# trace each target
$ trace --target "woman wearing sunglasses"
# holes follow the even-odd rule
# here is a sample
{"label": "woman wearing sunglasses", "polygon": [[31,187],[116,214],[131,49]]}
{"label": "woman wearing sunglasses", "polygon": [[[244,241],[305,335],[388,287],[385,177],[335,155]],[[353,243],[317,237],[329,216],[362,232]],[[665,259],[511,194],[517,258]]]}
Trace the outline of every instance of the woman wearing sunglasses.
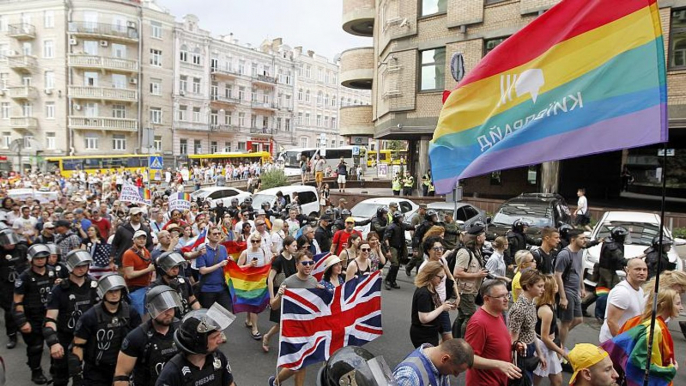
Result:
{"label": "woman wearing sunglasses", "polygon": [[430,261],[425,263],[422,269],[420,269],[415,279],[416,289],[412,298],[410,338],[415,349],[425,343],[428,343],[434,346],[438,346],[439,342],[439,334],[442,329],[441,315],[450,311],[456,309],[456,304],[451,302],[442,302],[439,298],[436,288],[440,283],[444,281],[446,276],[446,271],[443,265],[437,261]]}
{"label": "woman wearing sunglasses", "polygon": [[361,241],[359,244],[359,252],[356,257],[356,258],[349,262],[346,271],[346,281],[348,281],[355,277],[360,277],[371,274],[371,262],[370,257],[371,247],[367,241]]}
{"label": "woman wearing sunglasses", "polygon": [[[247,249],[241,252],[238,261],[239,267],[244,268],[252,267],[254,268],[263,266],[269,263],[271,256],[269,258],[261,246],[263,240],[260,234],[255,232],[251,234],[248,240],[249,244]],[[258,331],[257,320],[258,315],[254,313],[247,313],[245,324],[246,328],[251,328],[251,334],[253,339],[258,340],[262,340],[262,334]]]}

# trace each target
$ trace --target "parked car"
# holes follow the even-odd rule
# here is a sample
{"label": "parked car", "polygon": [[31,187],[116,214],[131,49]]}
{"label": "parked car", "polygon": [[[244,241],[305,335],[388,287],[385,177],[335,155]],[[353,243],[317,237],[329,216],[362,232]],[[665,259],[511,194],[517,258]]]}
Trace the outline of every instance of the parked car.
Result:
{"label": "parked car", "polygon": [[[625,241],[624,256],[628,259],[634,257],[641,256],[647,248],[651,245],[653,238],[659,234],[660,218],[658,214],[653,213],[630,211],[607,211],[599,220],[590,234],[589,240],[596,240],[602,238],[608,238],[612,229],[618,226],[622,226],[630,232]],[[584,283],[591,287],[595,287],[596,283],[590,280],[594,264],[598,262],[602,244],[584,250],[583,255]],[[683,270],[683,261],[679,256],[675,248],[677,246],[686,245],[686,240],[677,238],[667,255],[671,263],[676,263],[676,270]],[[664,235],[671,238],[673,234],[664,226]],[[616,271],[620,277],[626,276],[624,271]]]}
{"label": "parked car", "polygon": [[434,202],[427,205],[427,210],[436,210],[439,214],[439,220],[443,221],[445,213],[453,213],[453,218],[459,225],[461,229],[468,229],[475,221],[480,221],[486,224],[491,220],[486,216],[486,212],[470,204],[461,202],[456,203],[452,202]]}
{"label": "parked car", "polygon": [[515,220],[522,219],[529,222],[530,226],[526,232],[534,238],[539,238],[542,228],[549,226],[557,228],[563,224],[571,224],[571,213],[563,197],[558,194],[542,193],[524,193],[508,200],[502,204],[494,216],[488,228],[487,239],[492,240],[499,236],[504,236],[511,228]]}
{"label": "parked car", "polygon": [[[405,198],[393,197],[385,197],[381,198],[373,198],[361,201],[351,209],[351,213],[356,221],[366,220],[376,215],[378,208],[383,206],[388,207],[391,202],[397,202],[399,209],[405,216],[405,221],[408,221],[416,213],[419,208],[419,205]],[[368,225],[356,227],[355,229],[361,232],[365,240],[371,229],[371,224],[366,224]],[[405,231],[405,236],[408,252],[408,256],[411,256],[411,235],[409,231]],[[383,235],[378,236],[383,237]]]}
{"label": "parked car", "polygon": [[262,190],[252,196],[253,202],[253,208],[260,208],[263,202],[269,202],[272,208],[276,201],[276,192],[282,192],[286,200],[286,204],[290,204],[293,192],[297,192],[300,205],[302,209],[302,213],[308,216],[319,216],[320,208],[318,193],[316,187],[304,185],[292,185],[288,186],[284,186]]}
{"label": "parked car", "polygon": [[207,198],[211,198],[210,207],[215,208],[218,201],[223,201],[224,206],[230,206],[232,198],[239,198],[239,204],[247,198],[252,196],[251,193],[243,191],[239,189],[230,187],[205,187],[195,191],[190,194],[192,201],[196,201],[200,197],[203,201]]}

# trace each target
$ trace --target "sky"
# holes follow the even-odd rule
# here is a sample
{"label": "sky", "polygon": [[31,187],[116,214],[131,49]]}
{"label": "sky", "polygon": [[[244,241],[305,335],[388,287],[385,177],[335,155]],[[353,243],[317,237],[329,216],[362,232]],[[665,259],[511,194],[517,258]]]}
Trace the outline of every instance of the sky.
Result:
{"label": "sky", "polygon": [[302,46],[304,52],[312,50],[332,61],[335,55],[350,48],[372,45],[372,39],[348,34],[342,28],[342,0],[156,0],[157,4],[167,9],[180,21],[185,14],[193,14],[198,17],[200,27],[211,32],[212,36],[233,34],[242,46],[247,42],[256,47],[264,40],[282,37],[284,43],[292,47]]}

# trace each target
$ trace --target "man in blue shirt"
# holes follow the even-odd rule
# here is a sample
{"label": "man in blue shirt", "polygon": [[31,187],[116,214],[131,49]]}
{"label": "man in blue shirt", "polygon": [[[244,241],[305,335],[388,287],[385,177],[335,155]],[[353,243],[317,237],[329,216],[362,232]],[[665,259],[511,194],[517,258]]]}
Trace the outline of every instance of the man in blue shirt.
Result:
{"label": "man in blue shirt", "polygon": [[407,356],[395,369],[393,375],[399,386],[450,386],[449,375],[457,376],[472,366],[474,361],[474,352],[470,345],[463,339],[452,339],[442,342],[439,346],[435,347],[429,344],[423,344]]}
{"label": "man in blue shirt", "polygon": [[228,264],[228,253],[225,247],[219,243],[222,237],[222,233],[219,227],[213,226],[208,229],[207,234],[207,243],[202,247],[206,251],[198,257],[196,261],[196,265],[199,270],[201,277],[199,285],[200,290],[199,297],[199,301],[203,308],[209,308],[216,302],[228,310],[232,310],[231,300],[224,276],[224,271],[223,267]]}

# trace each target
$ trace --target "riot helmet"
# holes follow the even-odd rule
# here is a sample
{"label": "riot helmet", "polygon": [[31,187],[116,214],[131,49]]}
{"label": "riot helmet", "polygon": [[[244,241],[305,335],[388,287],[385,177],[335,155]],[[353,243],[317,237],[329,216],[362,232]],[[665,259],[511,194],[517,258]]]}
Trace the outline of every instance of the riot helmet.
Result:
{"label": "riot helmet", "polygon": [[[663,249],[669,250],[664,247],[670,247],[673,245],[673,241],[669,236],[665,235],[663,235],[662,243]],[[652,240],[652,246],[657,250],[659,247],[660,240],[660,236],[656,235]]]}
{"label": "riot helmet", "polygon": [[317,386],[332,386],[345,385],[368,386],[375,386],[381,384],[367,362],[375,360],[374,356],[367,350],[363,348],[355,346],[347,346],[338,350],[327,360],[326,364],[319,372],[317,378]]}
{"label": "riot helmet", "polygon": [[170,287],[165,285],[158,285],[148,291],[145,296],[145,305],[146,309],[153,319],[157,318],[162,313],[172,308],[184,309],[179,294]]}
{"label": "riot helmet", "polygon": [[512,226],[512,231],[519,233],[523,233],[525,228],[530,226],[529,222],[523,219],[519,219],[515,221],[514,222]]}
{"label": "riot helmet", "polygon": [[97,291],[98,296],[102,299],[104,299],[107,292],[117,290],[121,290],[127,293],[127,287],[124,278],[120,275],[116,273],[107,273],[98,280]]}
{"label": "riot helmet", "polygon": [[251,206],[253,201],[251,197],[248,197],[244,199],[243,204],[245,204],[249,206]]}
{"label": "riot helmet", "polygon": [[48,248],[50,251],[50,255],[57,255],[58,257],[58,261],[61,257],[61,251],[56,244],[52,243],[47,243],[49,244],[45,244]]}
{"label": "riot helmet", "polygon": [[616,226],[610,232],[612,240],[619,243],[623,243],[629,234],[628,230],[625,228],[620,226]]}
{"label": "riot helmet", "polygon": [[34,259],[46,258],[47,259],[50,255],[50,250],[46,245],[42,244],[32,244],[28,249],[27,257],[30,262]]}
{"label": "riot helmet", "polygon": [[83,250],[75,250],[68,253],[65,259],[67,268],[70,273],[77,267],[85,265],[89,265],[93,262],[91,255],[87,251]]}
{"label": "riot helmet", "polygon": [[267,201],[266,201],[261,204],[261,208],[265,210],[266,211],[270,209],[270,203]]}
{"label": "riot helmet", "polygon": [[239,202],[238,198],[235,198],[235,197],[231,199],[231,206],[238,206]]}
{"label": "riot helmet", "polygon": [[331,208],[325,210],[325,215],[332,217],[334,216],[334,212]]}
{"label": "riot helmet", "polygon": [[185,266],[186,261],[180,253],[176,252],[169,252],[161,255],[157,258],[156,262],[158,267],[165,273],[171,269],[178,266]]}
{"label": "riot helmet", "polygon": [[437,222],[438,220],[438,213],[436,210],[430,209],[431,210],[427,210],[425,218],[432,222]]}
{"label": "riot helmet", "polygon": [[381,217],[386,214],[388,213],[388,209],[386,206],[382,206],[378,208],[377,209],[376,213],[377,217]]}
{"label": "riot helmet", "polygon": [[352,216],[351,211],[347,209],[343,209],[341,212],[341,216],[344,218],[346,218]]}
{"label": "riot helmet", "polygon": [[230,312],[216,303],[209,309],[204,309],[194,310],[185,315],[180,326],[174,333],[174,341],[179,348],[184,352],[188,354],[208,354],[208,338],[211,333],[215,331],[223,331],[232,323],[235,318]]}
{"label": "riot helmet", "polygon": [[569,231],[573,230],[574,229],[571,225],[567,224],[564,224],[560,226],[558,230],[561,238],[565,240],[569,240],[568,235]]}
{"label": "riot helmet", "polygon": [[20,240],[17,234],[11,229],[7,228],[0,231],[0,246],[4,247],[10,245],[14,245],[19,244]]}
{"label": "riot helmet", "polygon": [[393,213],[392,217],[394,221],[399,222],[404,218],[404,214],[402,212],[398,211],[397,211]]}

